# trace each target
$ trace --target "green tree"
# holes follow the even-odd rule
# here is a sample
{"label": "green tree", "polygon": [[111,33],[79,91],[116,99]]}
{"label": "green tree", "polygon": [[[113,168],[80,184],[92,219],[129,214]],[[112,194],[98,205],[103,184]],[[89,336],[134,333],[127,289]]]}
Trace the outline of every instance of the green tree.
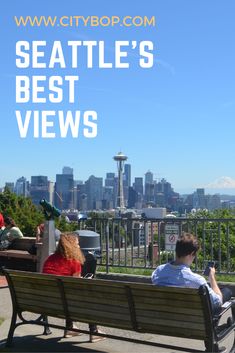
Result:
{"label": "green tree", "polygon": [[32,202],[31,198],[26,198],[22,196],[18,196],[10,191],[6,188],[4,192],[0,194],[0,211],[4,216],[8,216],[14,219],[15,222],[25,236],[35,236],[36,229],[37,225],[44,221],[44,216],[40,208],[36,207]]}
{"label": "green tree", "polygon": [[[219,209],[214,211],[200,210],[190,215],[190,219],[195,229],[195,225],[197,229],[197,234],[204,250],[205,260],[209,260],[213,255],[213,260],[217,261],[221,259],[221,270],[224,271],[228,270],[233,271],[235,270],[235,218],[233,210],[225,209]],[[201,251],[198,257],[198,261],[202,266],[203,256],[203,252]]]}

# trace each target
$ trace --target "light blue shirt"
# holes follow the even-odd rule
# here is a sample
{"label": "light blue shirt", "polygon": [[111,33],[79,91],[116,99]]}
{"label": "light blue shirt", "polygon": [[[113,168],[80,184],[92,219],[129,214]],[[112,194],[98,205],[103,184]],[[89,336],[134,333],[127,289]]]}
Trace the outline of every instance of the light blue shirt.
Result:
{"label": "light blue shirt", "polygon": [[151,280],[154,285],[165,286],[171,286],[191,288],[198,288],[202,285],[205,285],[208,289],[213,309],[214,311],[222,305],[222,300],[220,296],[214,292],[210,286],[206,282],[205,278],[191,271],[190,267],[186,265],[175,265],[172,263],[169,263],[158,266],[152,274]]}

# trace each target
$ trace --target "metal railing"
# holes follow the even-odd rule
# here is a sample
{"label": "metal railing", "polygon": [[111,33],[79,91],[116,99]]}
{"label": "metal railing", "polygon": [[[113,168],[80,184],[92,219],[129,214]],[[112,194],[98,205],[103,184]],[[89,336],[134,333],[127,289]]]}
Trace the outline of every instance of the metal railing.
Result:
{"label": "metal railing", "polygon": [[208,260],[214,260],[216,264],[217,273],[230,274],[235,274],[235,218],[225,218],[221,219],[205,218],[171,218],[157,219],[135,218],[93,218],[83,222],[79,227],[90,229],[100,234],[101,240],[101,258],[98,263],[105,267],[107,273],[111,267],[120,267],[146,269],[151,269],[174,258],[174,243],[172,248],[166,248],[167,226],[172,225],[179,231],[177,235],[172,231],[171,239],[175,242],[178,235],[183,232],[190,232],[197,236],[201,245],[201,249],[198,253],[193,268],[195,271],[200,272],[204,270]]}

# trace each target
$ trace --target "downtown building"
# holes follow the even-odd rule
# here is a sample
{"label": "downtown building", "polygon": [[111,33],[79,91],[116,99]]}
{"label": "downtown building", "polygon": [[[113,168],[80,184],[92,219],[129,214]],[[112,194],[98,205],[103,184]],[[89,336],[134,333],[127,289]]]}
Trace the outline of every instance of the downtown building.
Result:
{"label": "downtown building", "polygon": [[31,176],[30,192],[30,196],[32,200],[32,201],[35,205],[39,205],[40,200],[44,199],[48,201],[50,201],[49,185],[48,178],[47,176],[43,176],[39,175],[41,176]]}
{"label": "downtown building", "polygon": [[93,176],[92,174],[87,181],[85,183],[85,189],[87,197],[87,209],[90,210],[97,210],[102,209],[103,191],[103,178]]}
{"label": "downtown building", "polygon": [[54,194],[54,200],[55,206],[61,210],[75,209],[74,208],[74,183],[73,174],[56,174],[56,178]]}

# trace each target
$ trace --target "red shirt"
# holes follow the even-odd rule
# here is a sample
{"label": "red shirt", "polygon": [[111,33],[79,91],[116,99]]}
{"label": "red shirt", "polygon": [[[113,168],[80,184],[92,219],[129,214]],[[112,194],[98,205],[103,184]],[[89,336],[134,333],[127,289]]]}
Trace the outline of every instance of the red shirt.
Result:
{"label": "red shirt", "polygon": [[0,230],[4,225],[4,219],[2,214],[0,212]]}
{"label": "red shirt", "polygon": [[73,274],[77,273],[81,273],[81,264],[78,260],[68,259],[65,258],[59,254],[54,254],[50,255],[45,262],[43,268],[43,273],[59,275],[68,276],[73,276]]}

